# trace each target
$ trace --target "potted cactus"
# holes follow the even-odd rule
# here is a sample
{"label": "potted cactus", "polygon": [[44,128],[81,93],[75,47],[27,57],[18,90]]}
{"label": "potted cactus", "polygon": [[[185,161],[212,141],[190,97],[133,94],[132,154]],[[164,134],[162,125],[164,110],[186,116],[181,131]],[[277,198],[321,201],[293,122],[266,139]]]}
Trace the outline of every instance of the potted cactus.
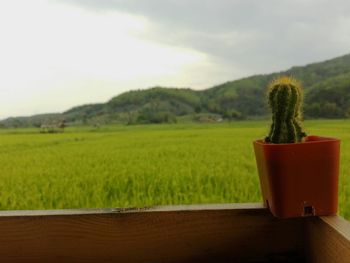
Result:
{"label": "potted cactus", "polygon": [[315,136],[307,136],[302,127],[302,108],[303,92],[300,82],[290,77],[283,76],[273,80],[268,87],[268,100],[272,113],[272,122],[268,136],[263,140],[257,140],[253,142],[259,176],[261,189],[265,205],[269,208],[273,215],[282,218],[317,215],[318,216],[336,214],[338,203],[338,186],[340,139]]}

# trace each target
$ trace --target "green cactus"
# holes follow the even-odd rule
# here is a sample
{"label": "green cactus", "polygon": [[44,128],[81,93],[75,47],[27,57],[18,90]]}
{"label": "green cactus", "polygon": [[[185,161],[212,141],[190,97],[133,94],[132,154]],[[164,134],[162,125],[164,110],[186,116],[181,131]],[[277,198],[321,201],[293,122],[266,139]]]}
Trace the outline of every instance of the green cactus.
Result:
{"label": "green cactus", "polygon": [[301,111],[302,103],[302,88],[300,83],[293,78],[284,76],[276,79],[271,82],[268,89],[268,98],[270,107],[272,111],[272,123],[269,134],[265,139],[265,142],[278,144],[285,143],[292,143],[301,142],[306,135],[301,126],[302,115]]}

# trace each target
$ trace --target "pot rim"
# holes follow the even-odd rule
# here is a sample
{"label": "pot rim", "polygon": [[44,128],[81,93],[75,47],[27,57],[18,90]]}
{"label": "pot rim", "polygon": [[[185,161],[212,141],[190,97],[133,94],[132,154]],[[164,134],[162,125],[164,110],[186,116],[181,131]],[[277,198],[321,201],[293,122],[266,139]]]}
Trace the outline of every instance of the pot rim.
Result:
{"label": "pot rim", "polygon": [[331,137],[318,136],[314,135],[309,135],[311,136],[307,136],[305,141],[296,143],[283,143],[279,144],[269,143],[266,142],[262,139],[258,139],[254,141],[254,143],[262,145],[267,145],[272,147],[287,146],[297,145],[304,144],[315,144],[319,143],[336,142],[340,141],[340,139]]}

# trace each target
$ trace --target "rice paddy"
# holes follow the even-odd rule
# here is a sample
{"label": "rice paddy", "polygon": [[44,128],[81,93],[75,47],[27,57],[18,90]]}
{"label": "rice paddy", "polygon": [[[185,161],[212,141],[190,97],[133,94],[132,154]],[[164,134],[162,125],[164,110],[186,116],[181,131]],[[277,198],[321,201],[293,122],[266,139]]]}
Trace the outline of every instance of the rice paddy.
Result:
{"label": "rice paddy", "polygon": [[[96,129],[87,127],[69,128],[63,133],[55,134],[41,134],[35,129],[10,130],[4,129],[0,130],[0,210],[32,209],[94,208],[111,207],[140,207],[157,205],[217,203],[248,202],[261,202],[261,197],[252,144],[253,139],[263,138],[267,131],[267,123],[260,121],[243,121],[217,124],[187,124],[128,126],[107,126]],[[342,149],[339,196],[340,214],[350,219],[350,121],[345,120],[327,121],[318,120],[305,122],[306,130],[311,134],[337,137],[342,139]]]}

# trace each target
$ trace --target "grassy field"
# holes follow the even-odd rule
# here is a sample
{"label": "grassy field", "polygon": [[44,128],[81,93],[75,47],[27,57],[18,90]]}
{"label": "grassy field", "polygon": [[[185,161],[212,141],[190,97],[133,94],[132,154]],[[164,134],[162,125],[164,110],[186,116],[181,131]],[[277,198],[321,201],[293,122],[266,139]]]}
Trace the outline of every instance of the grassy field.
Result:
{"label": "grassy field", "polygon": [[[193,124],[133,126],[108,126],[95,130],[88,128],[71,128],[62,134],[41,134],[35,129],[19,130],[0,130],[0,209],[42,209],[147,206],[151,205],[238,202],[259,202],[261,198],[252,144],[253,139],[265,137],[268,125],[264,122],[255,122],[239,122],[205,125]],[[341,180],[340,185],[340,214],[350,219],[350,121],[308,121],[305,125],[309,134],[333,136],[342,138]]]}

